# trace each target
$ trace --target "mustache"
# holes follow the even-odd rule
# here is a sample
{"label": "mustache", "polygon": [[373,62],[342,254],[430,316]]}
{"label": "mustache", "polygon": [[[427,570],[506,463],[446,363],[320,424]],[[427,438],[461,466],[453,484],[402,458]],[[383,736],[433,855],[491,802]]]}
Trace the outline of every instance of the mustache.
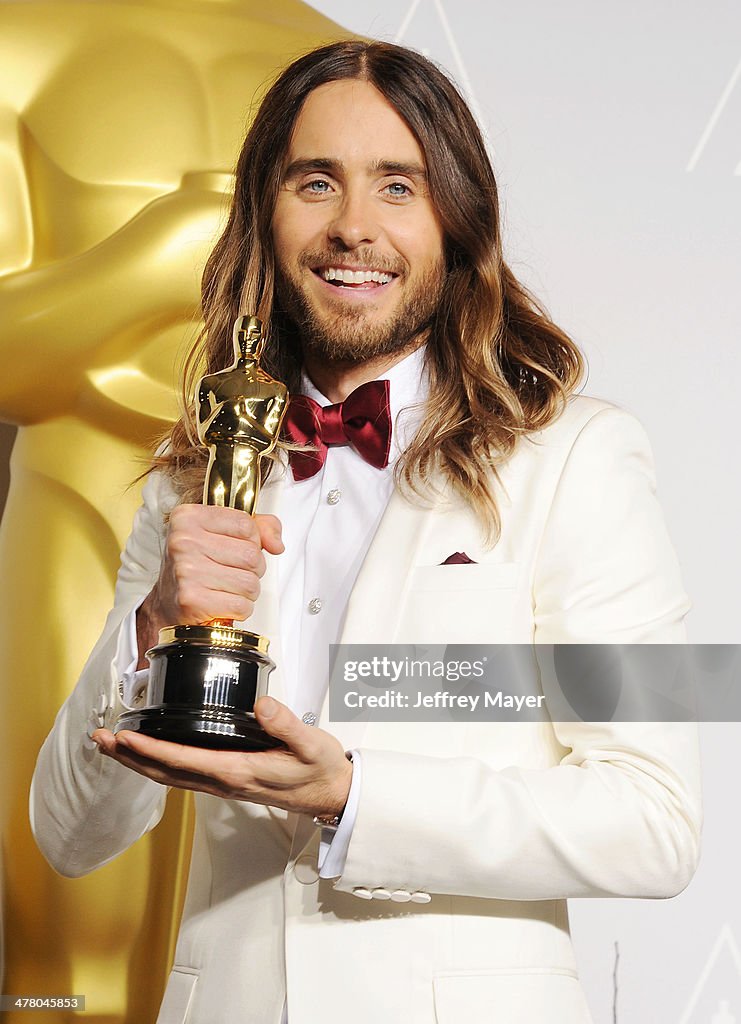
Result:
{"label": "mustache", "polygon": [[310,269],[340,265],[352,269],[364,269],[369,267],[398,276],[406,275],[408,268],[406,261],[400,257],[394,258],[376,252],[370,247],[360,249],[354,249],[351,253],[338,249],[307,250],[299,256],[298,261],[300,267]]}

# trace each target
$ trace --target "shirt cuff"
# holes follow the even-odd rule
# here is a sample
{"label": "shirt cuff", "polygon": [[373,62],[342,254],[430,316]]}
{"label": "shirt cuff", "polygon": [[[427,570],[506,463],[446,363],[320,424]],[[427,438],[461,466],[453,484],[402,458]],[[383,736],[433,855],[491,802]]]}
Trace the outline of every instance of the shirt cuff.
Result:
{"label": "shirt cuff", "polygon": [[351,837],[358,810],[361,778],[361,757],[357,749],[350,752],[353,768],[352,780],[347,802],[337,832],[322,828],[318,856],[319,877],[324,878],[339,878],[343,873]]}
{"label": "shirt cuff", "polygon": [[113,665],[115,674],[119,682],[119,690],[123,704],[131,710],[140,701],[148,681],[149,669],[135,670],[139,660],[137,634],[136,614],[144,599],[143,597],[125,617],[120,627],[116,653]]}

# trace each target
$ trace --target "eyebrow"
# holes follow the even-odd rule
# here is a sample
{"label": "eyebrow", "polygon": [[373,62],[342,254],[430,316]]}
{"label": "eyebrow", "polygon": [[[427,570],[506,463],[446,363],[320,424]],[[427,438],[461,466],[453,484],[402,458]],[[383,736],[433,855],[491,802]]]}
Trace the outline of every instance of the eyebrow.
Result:
{"label": "eyebrow", "polygon": [[[343,173],[347,168],[342,161],[333,158],[317,157],[315,158],[305,158],[294,160],[287,166],[283,175],[283,180],[289,180],[302,174],[320,170],[332,173]],[[426,170],[421,163],[386,160],[376,160],[371,163],[368,168],[371,173],[379,173],[400,174],[423,181],[427,179]]]}

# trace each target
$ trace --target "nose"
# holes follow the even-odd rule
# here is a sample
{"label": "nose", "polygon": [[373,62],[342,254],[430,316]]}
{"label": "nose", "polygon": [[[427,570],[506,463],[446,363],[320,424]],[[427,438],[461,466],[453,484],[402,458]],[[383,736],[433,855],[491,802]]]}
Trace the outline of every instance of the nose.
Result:
{"label": "nose", "polygon": [[373,198],[362,190],[347,189],[345,192],[333,218],[328,226],[328,236],[333,242],[341,244],[345,249],[352,249],[367,244],[371,244],[377,240],[380,229],[374,210]]}

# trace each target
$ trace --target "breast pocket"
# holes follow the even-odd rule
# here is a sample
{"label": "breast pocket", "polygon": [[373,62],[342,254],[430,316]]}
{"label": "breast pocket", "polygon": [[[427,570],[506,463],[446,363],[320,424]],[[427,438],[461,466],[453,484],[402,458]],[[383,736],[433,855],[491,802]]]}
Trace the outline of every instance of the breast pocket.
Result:
{"label": "breast pocket", "polygon": [[514,613],[519,580],[519,566],[515,563],[419,566],[413,570],[406,593],[398,639],[403,642],[426,643],[501,643],[511,640],[511,624]]}
{"label": "breast pocket", "polygon": [[551,1024],[592,1024],[592,1020],[584,995],[576,977],[571,972],[525,970],[518,972],[452,972],[436,976],[433,981],[436,1024],[492,1024],[535,1024],[542,1021]]}

